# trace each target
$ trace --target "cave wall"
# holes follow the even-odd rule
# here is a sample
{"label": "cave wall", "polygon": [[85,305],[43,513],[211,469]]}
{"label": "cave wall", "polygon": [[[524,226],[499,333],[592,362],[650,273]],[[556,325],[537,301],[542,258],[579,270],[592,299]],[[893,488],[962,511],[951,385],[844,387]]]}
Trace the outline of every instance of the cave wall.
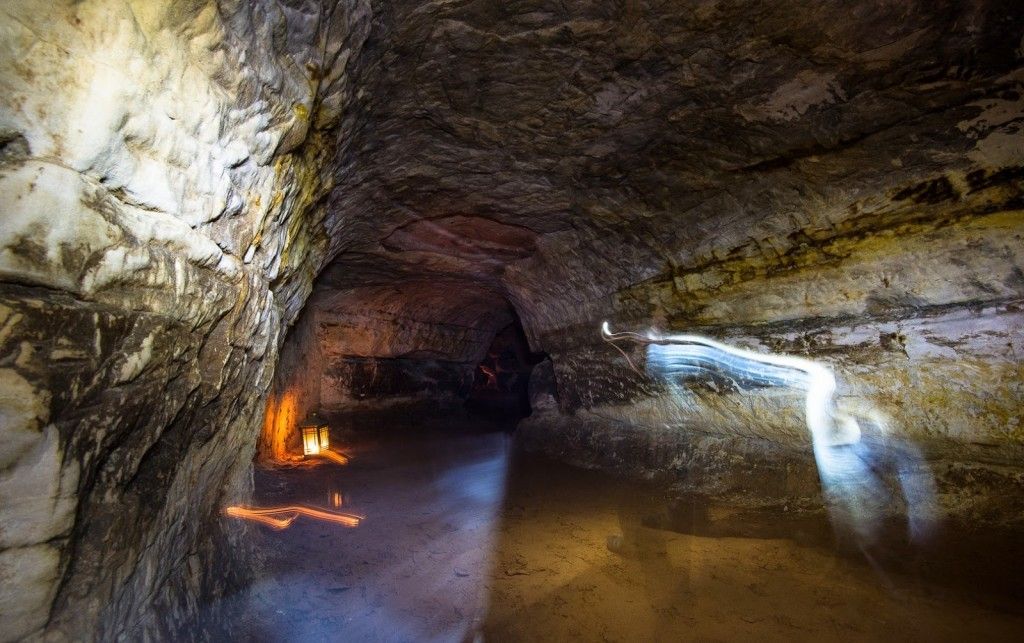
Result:
{"label": "cave wall", "polygon": [[265,462],[286,462],[301,454],[302,447],[298,428],[304,421],[316,419],[338,427],[352,425],[344,416],[365,412],[376,413],[450,410],[460,405],[468,395],[478,354],[493,333],[486,330],[461,329],[366,310],[357,296],[346,304],[360,309],[360,313],[315,303],[305,309],[283,343],[267,401],[257,458]]}
{"label": "cave wall", "polygon": [[[702,490],[758,495],[758,469],[777,478],[777,502],[793,496],[813,503],[817,482],[798,395],[756,390],[739,393],[683,389],[636,375],[597,334],[603,320],[622,330],[697,331],[763,351],[789,352],[824,361],[839,374],[844,404],[876,414],[885,434],[920,445],[939,482],[946,509],[994,520],[1021,515],[1002,498],[1020,496],[1020,302],[1024,17],[1014,2],[874,2],[814,6],[792,2],[492,3],[394,4],[384,17],[396,43],[383,57],[390,70],[374,94],[371,121],[380,138],[361,158],[381,227],[358,259],[339,255],[338,265],[361,266],[374,259],[465,275],[493,284],[514,306],[535,349],[552,358],[559,411],[533,415],[521,428],[528,443],[575,462],[647,475],[669,474]],[[465,227],[478,231],[506,225],[500,261],[482,261]]]}
{"label": "cave wall", "polygon": [[20,0],[0,8],[0,432],[0,615],[6,635],[169,636],[235,582],[213,550],[229,550],[235,528],[217,515],[224,502],[246,497],[253,451],[286,452],[297,421],[315,410],[346,411],[380,404],[457,399],[466,376],[515,309],[534,351],[548,353],[530,387],[535,412],[519,429],[524,442],[570,461],[641,475],[665,475],[689,488],[768,501],[814,500],[816,475],[796,394],[681,386],[635,373],[598,335],[599,326],[701,332],[758,350],[794,353],[824,361],[840,376],[842,403],[878,413],[887,434],[920,445],[935,472],[945,509],[985,521],[1019,520],[1022,478],[1021,365],[1024,19],[1015,1],[864,0],[856,3],[587,1],[337,3],[296,0],[171,2],[112,0],[39,4]]}
{"label": "cave wall", "polygon": [[[570,312],[561,306],[534,319],[535,341],[552,355],[561,409],[530,417],[521,430],[527,443],[580,464],[678,480],[682,489],[780,505],[820,506],[817,472],[799,393],[759,389],[720,391],[700,382],[682,387],[636,374],[612,347],[600,341],[595,328],[605,318],[617,329],[656,329],[703,334],[761,352],[801,355],[827,364],[838,376],[840,407],[877,419],[874,438],[888,445],[912,445],[923,453],[922,467],[936,480],[938,505],[945,514],[967,522],[1020,522],[1024,484],[1024,435],[1021,431],[1024,284],[1021,279],[1024,220],[1020,137],[1005,139],[1005,132],[1018,133],[1021,106],[1016,89],[977,103],[971,117],[933,129],[958,133],[931,153],[957,168],[936,175],[931,164],[884,176],[865,171],[863,159],[886,154],[881,150],[848,149],[832,161],[848,168],[809,202],[784,195],[785,183],[816,184],[799,170],[773,171],[770,179],[758,178],[744,203],[744,219],[685,241],[661,273],[572,310],[586,310],[573,324],[564,324]],[[912,134],[894,147],[909,150],[919,135]],[[643,351],[632,352],[633,362],[644,365]]]}
{"label": "cave wall", "polygon": [[[368,97],[367,128],[375,133],[359,146],[358,189],[337,195],[336,207],[373,214],[340,233],[346,246],[319,287],[347,294],[382,280],[400,284],[425,278],[474,285],[513,305],[535,351],[550,354],[553,389],[536,392],[546,410],[522,424],[523,440],[567,460],[642,475],[667,475],[699,490],[755,496],[766,487],[759,472],[773,477],[773,502],[795,497],[813,503],[818,487],[798,394],[766,390],[716,391],[707,386],[683,387],[636,374],[597,334],[603,320],[617,329],[700,332],[761,351],[792,353],[820,360],[838,373],[843,404],[877,418],[878,432],[919,446],[937,474],[948,510],[1011,517],[991,490],[1020,486],[1020,308],[1024,19],[1014,2],[875,2],[809,7],[796,2],[660,2],[498,3],[480,0],[462,3],[389,3],[376,18],[390,40],[379,61],[386,70]],[[338,305],[382,328],[391,323],[376,313],[384,300],[434,322],[476,298],[457,287],[445,289],[448,304],[399,289]],[[960,489],[964,478],[979,483],[977,512]],[[359,369],[348,363],[332,390],[343,391]],[[374,341],[409,345],[393,332]]]}
{"label": "cave wall", "polygon": [[[692,239],[662,272],[599,301],[606,307],[567,327],[562,307],[533,325],[537,340],[553,357],[561,410],[532,416],[522,428],[526,442],[574,462],[648,476],[666,476],[682,482],[681,488],[764,503],[819,505],[817,475],[800,395],[764,389],[720,391],[699,383],[681,387],[634,373],[614,349],[600,341],[594,329],[601,317],[620,329],[645,330],[650,327],[704,334],[758,351],[802,355],[827,364],[840,378],[839,406],[877,419],[874,438],[888,445],[912,445],[923,452],[921,467],[934,477],[941,511],[960,520],[1020,523],[1024,485],[1024,435],[1021,431],[1024,332],[1021,242],[1024,238],[1021,144],[1017,122],[1022,114],[1015,73],[1007,80],[1017,88],[977,103],[970,117],[939,129],[958,134],[931,153],[957,168],[935,175],[931,167],[909,169],[900,162],[897,176],[864,175],[862,160],[883,151],[845,150],[836,161],[852,168],[830,185],[823,200],[789,202],[783,214],[759,208],[743,222]],[[786,181],[814,182],[775,171],[771,183],[760,181],[749,202],[775,204]],[[644,365],[643,351],[632,352],[633,362]],[[808,219],[797,218],[790,209],[795,203]],[[907,150],[918,136],[911,134],[903,143]],[[929,178],[906,180],[917,171]]]}
{"label": "cave wall", "polygon": [[258,448],[258,458],[265,461],[285,462],[302,453],[302,444],[299,426],[318,418],[321,408],[321,382],[324,376],[324,356],[319,335],[315,309],[306,309],[291,328],[280,350],[275,370],[275,376],[267,396]]}
{"label": "cave wall", "polygon": [[455,407],[466,397],[481,345],[488,341],[488,329],[459,328],[382,314],[334,312],[321,316],[321,340],[327,365],[320,385],[322,408],[325,414],[334,415],[348,411],[421,406],[441,409]]}
{"label": "cave wall", "polygon": [[[328,268],[318,281],[303,318],[309,329],[296,332],[285,342],[273,389],[281,394],[268,401],[268,418],[264,428],[264,442],[273,441],[272,435],[295,435],[295,426],[269,421],[278,399],[297,399],[300,410],[293,418],[315,414],[328,421],[342,421],[345,414],[371,412],[449,411],[461,406],[470,393],[474,373],[498,329],[508,324],[512,316],[507,301],[499,294],[472,281],[440,275],[434,277],[390,272],[374,275],[372,270]],[[279,458],[282,454],[264,449],[263,456]]]}
{"label": "cave wall", "polygon": [[39,634],[56,638],[167,638],[240,579],[215,551],[231,551],[234,532],[218,515],[225,502],[247,495],[254,447],[283,329],[295,318],[331,245],[324,227],[324,200],[337,180],[332,173],[356,114],[351,62],[366,39],[369,9],[359,2],[335,9],[316,2],[174,2],[97,0],[86,2],[7,2],[0,11],[0,193],[3,199],[0,232],[0,615],[4,640]]}

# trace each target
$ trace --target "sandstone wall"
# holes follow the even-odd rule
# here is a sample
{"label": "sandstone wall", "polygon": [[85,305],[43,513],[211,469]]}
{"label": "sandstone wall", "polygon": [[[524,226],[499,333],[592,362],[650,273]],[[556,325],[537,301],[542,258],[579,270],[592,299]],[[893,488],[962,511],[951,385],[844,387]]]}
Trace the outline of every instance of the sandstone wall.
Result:
{"label": "sandstone wall", "polygon": [[[1018,490],[1022,461],[1020,328],[1024,81],[1024,17],[1014,2],[871,2],[814,5],[782,1],[747,2],[393,3],[379,17],[392,45],[380,55],[384,73],[369,98],[368,126],[376,135],[360,154],[361,204],[376,214],[332,265],[337,272],[389,268],[392,275],[422,273],[471,278],[514,305],[535,350],[550,354],[560,411],[536,414],[523,429],[535,445],[578,462],[691,480],[696,488],[757,490],[756,478],[741,474],[752,463],[780,473],[779,496],[814,497],[815,475],[798,396],[770,390],[716,391],[709,385],[684,388],[636,375],[597,335],[602,320],[618,328],[701,332],[759,350],[789,352],[824,361],[839,374],[844,402],[876,416],[879,433],[920,446],[952,494],[964,479],[991,480]],[[967,509],[956,494],[943,503],[952,510]],[[979,496],[998,504],[997,495],[983,489]]]}
{"label": "sandstone wall", "polygon": [[[750,462],[779,473],[781,494],[808,498],[817,493],[799,396],[769,390],[717,391],[707,385],[685,388],[639,376],[597,334],[603,320],[618,328],[700,332],[759,350],[794,353],[822,361],[838,372],[844,403],[877,417],[878,432],[919,446],[938,469],[962,467],[944,478],[953,492],[959,479],[995,480],[1016,490],[1021,466],[1019,311],[1021,296],[1022,120],[1024,18],[1013,1],[816,4],[778,2],[608,3],[395,2],[380,10],[377,23],[389,46],[378,51],[382,73],[367,99],[367,123],[354,172],[360,190],[334,194],[332,207],[371,214],[338,233],[345,248],[318,287],[350,297],[335,306],[383,328],[382,303],[437,322],[459,310],[507,300],[515,307],[535,351],[550,354],[560,409],[533,416],[523,431],[535,445],[578,462],[691,480],[697,488],[755,490],[757,478],[740,475]],[[400,287],[363,298],[360,287],[425,279],[459,285],[438,291]],[[366,338],[385,354],[388,345],[410,346],[397,332]],[[962,509],[960,495],[944,504]]]}
{"label": "sandstone wall", "polygon": [[[365,269],[328,270],[321,278],[307,308],[314,329],[310,335],[297,334],[286,343],[285,351],[309,356],[305,363],[281,364],[275,388],[296,390],[300,399],[316,400],[317,408],[309,408],[327,418],[352,411],[431,409],[450,409],[460,406],[469,393],[475,370],[498,330],[511,322],[511,312],[504,297],[471,280],[443,275],[375,274]],[[302,344],[316,348],[296,348]]]}
{"label": "sandstone wall", "polygon": [[[937,480],[939,506],[961,520],[1019,522],[1024,481],[1024,434],[1021,430],[1024,390],[1021,252],[1024,229],[1020,167],[973,166],[967,154],[963,163],[972,169],[892,188],[836,210],[824,208],[813,215],[820,223],[793,229],[789,213],[780,219],[763,210],[744,229],[751,236],[734,246],[731,230],[720,230],[717,245],[703,239],[674,259],[670,270],[592,303],[590,320],[545,329],[556,314],[533,326],[538,340],[553,356],[561,410],[531,417],[522,430],[529,443],[579,463],[677,479],[688,489],[781,504],[799,500],[810,506],[819,501],[810,435],[803,420],[802,394],[760,389],[722,390],[709,380],[684,386],[634,373],[620,355],[596,336],[600,313],[619,329],[659,329],[703,334],[760,352],[793,354],[817,359],[838,374],[840,406],[876,419],[873,438],[893,448],[910,443],[925,455],[919,464]],[[644,351],[634,349],[631,359],[644,368]],[[985,106],[1018,110],[998,100]],[[987,135],[1001,136],[1002,124]],[[984,134],[974,146],[986,146]]]}
{"label": "sandstone wall", "polygon": [[86,2],[7,2],[0,11],[0,134],[2,142],[0,244],[0,618],[3,640],[42,632],[56,638],[167,638],[241,578],[227,572],[214,551],[231,551],[232,537],[218,513],[226,501],[246,497],[263,405],[284,328],[296,317],[329,250],[323,201],[334,185],[333,167],[353,118],[352,61],[365,40],[369,19],[365,4],[325,7],[317,2],[175,2],[95,0]]}

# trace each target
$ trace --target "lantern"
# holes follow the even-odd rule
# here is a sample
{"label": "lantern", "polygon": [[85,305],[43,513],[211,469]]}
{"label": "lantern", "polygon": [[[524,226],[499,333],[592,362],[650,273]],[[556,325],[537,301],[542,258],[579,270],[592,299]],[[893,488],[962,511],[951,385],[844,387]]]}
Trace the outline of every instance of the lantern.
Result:
{"label": "lantern", "polygon": [[303,452],[305,456],[317,455],[329,448],[329,429],[327,425],[317,422],[310,422],[304,424],[300,427],[303,446]]}

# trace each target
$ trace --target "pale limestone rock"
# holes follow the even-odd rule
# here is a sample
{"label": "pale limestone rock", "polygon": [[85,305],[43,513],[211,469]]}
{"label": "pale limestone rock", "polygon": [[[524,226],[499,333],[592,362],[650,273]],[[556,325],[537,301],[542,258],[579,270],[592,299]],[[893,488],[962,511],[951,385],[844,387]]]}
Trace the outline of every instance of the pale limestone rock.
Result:
{"label": "pale limestone rock", "polygon": [[75,463],[65,463],[56,428],[50,425],[40,432],[30,450],[17,459],[17,463],[0,471],[0,547],[23,547],[65,536],[72,525],[76,506],[75,492],[78,479],[78,469]]}
{"label": "pale limestone rock", "polygon": [[[9,1],[0,12],[0,270],[3,438],[0,483],[5,596],[0,607],[5,636],[28,634],[48,622],[47,637],[138,637],[177,628],[195,616],[192,592],[230,582],[184,574],[174,561],[185,555],[212,561],[217,505],[222,494],[244,495],[248,482],[240,473],[251,460],[263,403],[284,328],[292,322],[330,248],[323,229],[324,197],[333,185],[334,125],[351,100],[349,62],[365,40],[369,13],[363,2],[336,12],[317,2],[158,2],[126,0],[51,3],[44,12],[36,1]],[[80,502],[90,505],[73,532],[78,558],[58,570]]]}
{"label": "pale limestone rock", "polygon": [[46,623],[58,580],[59,551],[57,547],[45,544],[35,546],[10,548],[0,551],[0,614],[4,614],[4,627],[0,635],[3,641],[15,641],[33,633]]}
{"label": "pale limestone rock", "polygon": [[[0,446],[0,470],[6,470],[18,461],[39,442],[42,431],[42,425],[47,422],[49,415],[49,396],[46,392],[35,389],[30,382],[13,370],[5,368],[0,370]],[[8,325],[14,325],[18,323],[17,319],[8,318]]]}

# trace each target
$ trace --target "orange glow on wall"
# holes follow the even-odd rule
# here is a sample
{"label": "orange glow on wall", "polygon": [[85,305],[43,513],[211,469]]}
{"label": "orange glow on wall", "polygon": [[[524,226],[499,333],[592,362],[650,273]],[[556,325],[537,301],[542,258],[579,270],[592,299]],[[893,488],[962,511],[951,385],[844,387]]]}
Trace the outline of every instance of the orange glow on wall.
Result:
{"label": "orange glow on wall", "polygon": [[293,459],[295,455],[289,452],[289,441],[296,433],[299,420],[297,416],[298,404],[297,395],[290,390],[280,394],[271,393],[267,401],[261,443],[263,456],[269,459],[281,462]]}
{"label": "orange glow on wall", "polygon": [[349,462],[349,458],[343,454],[329,449],[330,438],[328,425],[315,421],[304,423],[299,415],[301,404],[297,394],[291,391],[278,394],[271,393],[267,401],[260,447],[261,460],[279,463],[297,463],[305,458],[322,458],[343,466]]}
{"label": "orange glow on wall", "polygon": [[249,520],[263,524],[277,530],[283,530],[290,526],[300,515],[325,522],[329,522],[347,527],[356,527],[364,517],[353,514],[337,512],[314,508],[301,505],[286,505],[288,506],[262,508],[256,507],[229,506],[225,510],[226,515],[237,518]]}

